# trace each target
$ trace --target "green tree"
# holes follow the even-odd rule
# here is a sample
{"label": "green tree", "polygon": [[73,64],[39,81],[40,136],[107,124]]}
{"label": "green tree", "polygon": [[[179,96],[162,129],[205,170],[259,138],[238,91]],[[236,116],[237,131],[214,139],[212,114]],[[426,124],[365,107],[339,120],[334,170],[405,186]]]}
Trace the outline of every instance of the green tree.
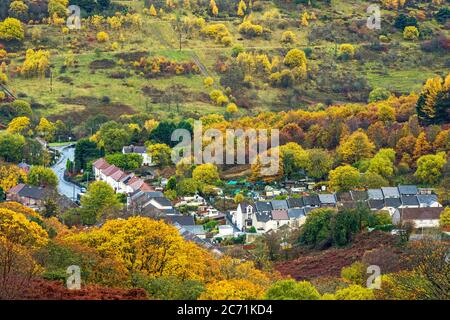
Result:
{"label": "green tree", "polygon": [[330,208],[319,208],[321,209],[316,209],[310,212],[306,219],[304,226],[303,224],[302,232],[300,238],[300,243],[305,245],[317,247],[318,248],[330,246],[332,242],[332,231],[331,220],[334,214],[335,214],[335,210]]}
{"label": "green tree", "polygon": [[316,149],[311,149],[307,151],[308,153],[307,169],[307,173],[308,177],[317,179],[321,179],[328,174],[333,164],[333,160],[329,152],[323,149],[319,149],[315,148]]}
{"label": "green tree", "polygon": [[347,191],[355,188],[359,186],[360,182],[360,175],[359,170],[349,165],[344,165],[330,171],[329,176],[329,184],[332,189],[336,191]]}
{"label": "green tree", "polygon": [[4,160],[8,162],[15,162],[17,163],[23,160],[24,155],[24,151],[26,140],[22,135],[5,132],[0,132],[0,157]]}
{"label": "green tree", "polygon": [[375,298],[374,294],[372,290],[361,286],[359,285],[352,285],[350,286],[336,291],[335,296],[336,300],[374,300]]}
{"label": "green tree", "polygon": [[389,178],[393,176],[394,172],[395,151],[392,149],[381,149],[369,162],[368,172],[376,173],[385,178]]}
{"label": "green tree", "polygon": [[81,220],[83,224],[92,225],[99,221],[101,218],[115,215],[120,210],[122,205],[118,199],[112,187],[105,182],[101,181],[97,181],[90,184],[86,194],[81,199]]}
{"label": "green tree", "polygon": [[309,282],[305,281],[298,282],[292,279],[287,280],[281,280],[276,282],[266,291],[265,298],[268,300],[320,300],[320,295],[316,288]]}
{"label": "green tree", "polygon": [[114,165],[124,170],[128,171],[132,171],[137,169],[141,167],[142,166],[143,158],[141,155],[137,154],[131,154],[116,153],[108,155],[105,156],[105,160],[110,164]]}
{"label": "green tree", "polygon": [[198,182],[200,184],[209,184],[213,185],[217,184],[220,179],[219,173],[216,165],[214,164],[208,163],[206,164],[202,164],[196,167],[193,171],[192,175],[194,180]]}
{"label": "green tree", "polygon": [[83,139],[79,139],[75,147],[74,159],[75,167],[75,171],[78,172],[81,170],[86,170],[88,162],[92,160],[97,159],[100,155],[99,151],[95,142],[88,139],[87,137]]}
{"label": "green tree", "polygon": [[416,178],[422,183],[429,185],[435,185],[439,182],[442,175],[444,166],[446,163],[446,156],[444,152],[441,152],[435,155],[427,155],[420,157],[417,161],[417,169],[415,173]]}
{"label": "green tree", "polygon": [[55,188],[57,186],[58,182],[58,178],[52,169],[43,167],[44,166],[32,166],[28,174],[28,183],[35,186]]}
{"label": "green tree", "polygon": [[153,144],[148,147],[148,151],[147,151],[151,156],[153,164],[154,163],[162,167],[167,166],[171,164],[171,156],[172,152],[171,148],[167,145],[162,143],[156,143],[158,144]]}

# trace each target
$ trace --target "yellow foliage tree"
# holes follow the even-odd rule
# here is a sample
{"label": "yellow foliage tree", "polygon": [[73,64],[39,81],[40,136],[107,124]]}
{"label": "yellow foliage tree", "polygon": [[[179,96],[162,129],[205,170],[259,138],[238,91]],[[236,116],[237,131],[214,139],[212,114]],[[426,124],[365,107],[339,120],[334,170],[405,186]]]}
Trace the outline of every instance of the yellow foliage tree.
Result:
{"label": "yellow foliage tree", "polygon": [[10,122],[7,128],[7,131],[11,133],[16,133],[24,135],[31,135],[32,131],[30,125],[30,119],[27,117],[16,117]]}
{"label": "yellow foliage tree", "polygon": [[20,182],[26,182],[27,178],[25,171],[15,165],[3,164],[1,165],[0,166],[0,188],[5,192],[15,186]]}
{"label": "yellow foliage tree", "polygon": [[261,299],[264,294],[264,288],[247,280],[233,279],[231,280],[224,280],[211,283],[206,286],[205,292],[200,295],[199,299],[202,300],[254,300]]}

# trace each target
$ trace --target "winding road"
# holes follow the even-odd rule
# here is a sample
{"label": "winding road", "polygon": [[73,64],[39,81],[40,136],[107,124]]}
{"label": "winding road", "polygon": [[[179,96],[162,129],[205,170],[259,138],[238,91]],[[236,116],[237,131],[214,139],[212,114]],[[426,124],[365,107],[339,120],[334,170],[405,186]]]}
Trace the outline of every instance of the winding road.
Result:
{"label": "winding road", "polygon": [[74,145],[67,145],[69,146],[52,147],[50,148],[59,152],[61,156],[56,164],[51,167],[53,171],[54,171],[58,178],[58,184],[57,189],[59,193],[65,196],[74,201],[78,200],[77,199],[77,195],[81,192],[81,188],[74,184],[69,182],[64,179],[64,174],[66,167],[66,163],[68,159],[72,161],[74,160]]}

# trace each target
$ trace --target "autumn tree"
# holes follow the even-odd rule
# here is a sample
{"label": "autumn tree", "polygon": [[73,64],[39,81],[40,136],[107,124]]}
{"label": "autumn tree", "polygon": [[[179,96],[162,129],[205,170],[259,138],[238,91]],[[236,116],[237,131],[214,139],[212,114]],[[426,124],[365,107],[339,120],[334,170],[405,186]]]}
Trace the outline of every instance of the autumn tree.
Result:
{"label": "autumn tree", "polygon": [[350,285],[349,287],[338,290],[335,292],[334,296],[336,300],[374,300],[375,298],[373,290],[368,288],[363,287],[359,285]]}
{"label": "autumn tree", "polygon": [[21,135],[17,134],[13,134],[9,132],[0,132],[0,157],[4,160],[10,162],[15,162],[17,163],[23,160],[25,147],[26,146],[26,142],[25,138]]}
{"label": "autumn tree", "polygon": [[280,150],[283,161],[284,174],[289,177],[297,173],[302,170],[305,171],[308,165],[308,154],[301,146],[294,142],[290,142],[280,147]]}
{"label": "autumn tree", "polygon": [[253,300],[262,299],[264,292],[264,288],[247,280],[235,279],[230,280],[223,280],[219,281],[206,285],[205,292],[200,295],[199,300]]}
{"label": "autumn tree", "polygon": [[192,175],[193,179],[202,184],[208,184],[212,185],[217,184],[218,181],[220,181],[219,173],[216,165],[209,163],[205,163],[207,164],[202,164],[198,166],[193,170]]}
{"label": "autumn tree", "polygon": [[50,52],[45,50],[38,50],[36,51],[32,49],[27,49],[25,59],[21,68],[21,74],[27,77],[31,77],[35,76],[44,77],[46,72],[50,67]]}
{"label": "autumn tree", "polygon": [[25,21],[28,15],[29,6],[22,1],[17,0],[10,3],[9,10],[8,12],[10,17],[16,18],[20,20]]}
{"label": "autumn tree", "polygon": [[37,127],[36,128],[36,132],[47,141],[51,141],[53,139],[56,129],[56,128],[55,124],[43,117],[42,117]]}
{"label": "autumn tree", "polygon": [[8,125],[7,132],[15,134],[19,134],[28,136],[32,135],[31,124],[30,119],[27,117],[17,117],[13,119],[12,119],[10,123]]}
{"label": "autumn tree", "polygon": [[317,179],[321,179],[328,174],[333,164],[333,160],[329,152],[323,149],[314,148],[307,151],[308,155],[307,167],[306,168],[308,177]]}
{"label": "autumn tree", "polygon": [[76,243],[96,249],[101,256],[113,258],[124,267],[128,276],[139,273],[150,278],[171,276],[183,279],[210,281],[213,276],[217,266],[210,253],[191,242],[184,241],[176,228],[168,225],[163,222],[143,217],[133,217],[128,219],[108,220],[101,228],[94,228],[91,232],[76,234],[67,238],[69,242]]}
{"label": "autumn tree", "polygon": [[16,40],[17,41],[21,41],[24,39],[25,33],[24,29],[20,21],[14,18],[6,18],[4,21],[0,22],[0,38],[1,40],[10,41]]}
{"label": "autumn tree", "polygon": [[373,153],[375,146],[369,139],[363,131],[360,130],[353,133],[347,138],[341,141],[341,143],[337,150],[339,154],[343,160],[350,163],[354,163],[360,160],[369,158]]}
{"label": "autumn tree", "polygon": [[420,120],[426,123],[444,123],[448,118],[448,114],[447,114],[450,103],[450,72],[445,79],[438,77],[428,79],[423,87],[416,106],[417,113]]}
{"label": "autumn tree", "polygon": [[[7,208],[0,208],[0,299],[14,299],[27,287],[32,276],[38,273],[38,267],[32,257],[31,253],[43,246],[48,242],[48,234],[39,224],[33,221],[23,214]],[[19,209],[22,206],[18,205]]]}
{"label": "autumn tree", "polygon": [[385,178],[390,178],[393,176],[394,172],[395,150],[391,149],[381,149],[371,160],[370,158],[369,164],[368,171],[376,173]]}
{"label": "autumn tree", "polygon": [[414,149],[413,154],[413,159],[417,159],[424,155],[426,155],[430,153],[432,149],[431,145],[430,144],[427,139],[426,134],[425,132],[421,132],[417,138]]}
{"label": "autumn tree", "polygon": [[0,188],[5,191],[7,191],[18,184],[18,183],[25,182],[27,181],[27,177],[26,172],[22,169],[15,165],[9,164],[1,164],[0,167]]}

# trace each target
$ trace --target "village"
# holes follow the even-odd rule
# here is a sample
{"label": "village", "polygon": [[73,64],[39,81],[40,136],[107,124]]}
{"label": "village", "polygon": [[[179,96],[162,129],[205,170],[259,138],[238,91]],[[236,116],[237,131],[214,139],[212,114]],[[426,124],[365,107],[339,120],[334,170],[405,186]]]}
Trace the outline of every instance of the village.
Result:
{"label": "village", "polygon": [[[345,192],[327,192],[325,185],[315,189],[315,183],[312,179],[290,180],[274,185],[251,184],[245,181],[229,180],[223,189],[217,187],[214,197],[204,197],[197,193],[191,196],[184,196],[171,202],[164,194],[168,179],[151,179],[146,181],[131,171],[126,171],[108,163],[103,157],[92,162],[92,181],[102,181],[108,184],[115,192],[125,197],[124,217],[133,216],[141,216],[160,219],[175,226],[186,240],[194,242],[202,246],[220,253],[220,244],[252,243],[258,236],[283,229],[295,229],[302,226],[311,211],[318,208],[333,208],[337,210],[356,208],[368,208],[375,213],[388,213],[390,220],[388,228],[392,234],[402,232],[401,226],[408,222],[412,224],[414,231],[411,238],[422,238],[424,231],[439,227],[439,217],[444,210],[432,188],[419,188],[414,185],[402,185],[372,189],[357,189]],[[48,188],[28,185],[20,183],[6,192],[6,201],[15,201],[41,212],[47,199],[52,196],[61,208],[73,208],[79,206],[81,197],[85,194],[87,188],[76,186],[80,191],[75,197],[56,193]],[[122,154],[136,154],[142,157],[142,166],[148,169],[154,167],[151,156],[147,152],[146,147],[129,145],[122,148]],[[232,197],[244,187],[248,189],[248,197],[241,202]],[[221,210],[214,206],[226,201],[232,203],[230,210]],[[22,162],[19,167],[26,172],[30,170],[30,166]]]}

